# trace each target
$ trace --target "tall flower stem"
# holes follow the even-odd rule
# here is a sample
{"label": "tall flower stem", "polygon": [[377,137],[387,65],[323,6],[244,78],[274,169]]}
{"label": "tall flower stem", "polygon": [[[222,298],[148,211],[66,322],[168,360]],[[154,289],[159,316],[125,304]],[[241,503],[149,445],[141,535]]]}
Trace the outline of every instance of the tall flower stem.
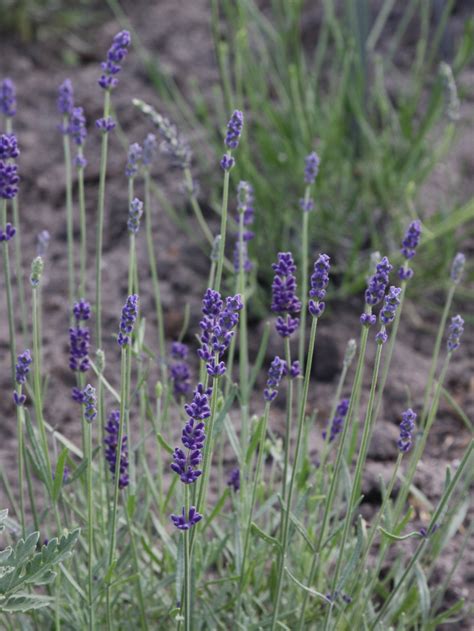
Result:
{"label": "tall flower stem", "polygon": [[190,169],[188,167],[184,169],[184,178],[186,187],[188,191],[192,209],[195,215],[199,225],[207,241],[212,245],[214,238],[209,228],[203,215],[199,204],[194,191],[194,186],[192,176]]}
{"label": "tall flower stem", "polygon": [[92,436],[92,428],[90,423],[83,417],[85,441],[85,457],[87,460],[87,489],[88,531],[88,595],[89,617],[89,629],[92,631],[95,629],[94,592],[93,586],[94,580],[93,551],[94,553],[94,516],[93,483],[92,451],[93,447]]}
{"label": "tall flower stem", "polygon": [[[24,492],[24,429],[24,412],[22,404],[21,406],[17,406],[17,423],[18,445],[18,475],[19,491],[20,513],[20,517],[22,533],[22,537],[25,538],[26,530]],[[22,393],[20,384],[18,393],[20,397]]]}
{"label": "tall flower stem", "polygon": [[221,237],[219,245],[219,255],[217,265],[215,284],[214,288],[216,291],[220,291],[222,276],[225,254],[225,249],[227,225],[228,198],[229,192],[229,187],[230,173],[228,169],[224,173],[224,179],[221,212],[221,222],[220,233]]}
{"label": "tall flower stem", "polygon": [[[75,293],[74,255],[73,211],[72,192],[72,176],[71,161],[70,138],[68,133],[63,133],[63,146],[65,165],[66,208],[67,232],[67,254],[68,276],[68,290],[69,304],[72,305],[74,301]],[[65,115],[63,119],[63,126],[66,131],[68,126],[69,116]]]}
{"label": "tall flower stem", "polygon": [[153,241],[151,204],[150,183],[150,174],[147,168],[144,175],[145,203],[145,227],[148,256],[155,302],[158,332],[158,342],[160,357],[160,362],[161,378],[166,386],[168,382],[168,378],[165,358],[166,356],[165,338],[163,308],[162,307],[160,285],[157,271],[156,260]]}
{"label": "tall flower stem", "polygon": [[[474,446],[474,441],[472,438],[468,448],[466,451],[460,464],[452,478],[437,507],[431,518],[427,531],[428,535],[437,523],[445,508],[465,469],[468,464],[472,454]],[[384,617],[390,605],[421,556],[428,542],[428,537],[425,537],[420,544],[411,559],[399,581],[391,590],[376,618],[370,626],[370,631],[375,630]]]}
{"label": "tall flower stem", "polygon": [[[192,631],[192,614],[191,591],[191,558],[190,535],[189,529],[184,531],[184,607],[185,631]],[[189,515],[190,501],[189,494],[190,496],[188,485],[185,485],[184,494],[185,492],[185,515]]]}
{"label": "tall flower stem", "polygon": [[212,459],[213,443],[213,433],[214,425],[217,414],[217,404],[219,388],[219,378],[214,378],[212,386],[211,409],[211,413],[208,424],[206,428],[206,441],[204,447],[203,461],[201,481],[199,487],[197,506],[197,512],[202,513],[205,508],[210,469]]}
{"label": "tall flower stem", "polygon": [[297,435],[294,458],[291,476],[287,492],[286,506],[284,515],[281,542],[281,547],[278,572],[277,587],[271,625],[272,631],[274,630],[278,621],[278,617],[288,551],[288,543],[290,518],[294,488],[298,467],[299,455],[301,450],[307,400],[315,346],[318,318],[313,318],[312,322],[308,352],[308,358],[305,373],[302,398],[300,402]]}
{"label": "tall flower stem", "polygon": [[422,427],[427,421],[427,416],[429,412],[429,405],[434,378],[438,362],[439,354],[442,340],[446,325],[447,320],[451,307],[456,287],[456,283],[451,283],[446,299],[434,346],[433,354],[427,381],[425,389],[423,405],[421,417],[421,421]]}
{"label": "tall flower stem", "polygon": [[[308,297],[308,262],[309,250],[308,235],[309,213],[303,209],[301,243],[302,248],[301,253],[301,305],[299,348],[298,357],[301,371],[304,372],[304,366],[306,342],[306,317]],[[308,185],[305,190],[304,203],[306,206],[310,197],[310,186]],[[298,391],[300,395],[300,385]]]}
{"label": "tall flower stem", "polygon": [[[362,438],[355,470],[349,502],[347,508],[341,541],[332,583],[331,594],[334,601],[334,595],[336,591],[343,560],[345,558],[344,551],[346,544],[353,517],[353,511],[360,492],[360,486],[362,474],[367,455],[374,422],[374,406],[382,353],[383,348],[383,344],[378,344],[377,347],[371,385]],[[333,607],[331,605],[328,609],[325,621],[324,629],[327,629],[330,621]]]}
{"label": "tall flower stem", "polygon": [[[14,383],[15,379],[16,347],[16,340],[14,312],[11,278],[9,252],[9,242],[5,240],[2,245],[2,249],[7,300],[8,325],[9,331],[11,367],[12,382]],[[0,225],[5,227],[7,219],[7,200],[3,198],[0,202]]]}
{"label": "tall flower stem", "polygon": [[[85,297],[86,293],[86,271],[87,249],[86,211],[85,203],[84,166],[79,166],[77,170],[78,178],[79,216],[80,214],[80,276],[79,293],[81,297]],[[78,146],[78,156],[80,160],[83,156],[83,151],[82,146]]]}
{"label": "tall flower stem", "polygon": [[242,407],[242,445],[244,454],[247,445],[249,436],[248,419],[248,375],[249,371],[248,364],[248,349],[247,326],[247,302],[245,294],[246,288],[246,282],[244,254],[244,214],[242,211],[239,216],[239,262],[238,285],[238,292],[241,296],[243,307],[240,312],[239,321],[239,371]]}
{"label": "tall flower stem", "polygon": [[[98,208],[97,221],[96,256],[96,344],[98,348],[102,348],[102,323],[101,319],[102,291],[102,261],[103,239],[104,214],[105,200],[105,186],[107,166],[108,142],[108,133],[103,132],[102,136],[101,149],[99,183]],[[108,119],[110,111],[110,92],[106,90],[104,96],[104,106],[103,117]]]}
{"label": "tall flower stem", "polygon": [[[12,199],[13,219],[13,223],[16,229],[16,232],[14,240],[14,248],[15,270],[16,280],[18,287],[18,292],[20,304],[21,321],[24,338],[24,344],[26,344],[26,338],[28,330],[24,282],[23,273],[21,238],[21,230],[19,214],[19,208],[18,195]],[[6,129],[6,134],[9,135],[13,133],[12,121],[12,117],[6,117],[5,123]]]}
{"label": "tall flower stem", "polygon": [[288,337],[285,340],[285,358],[287,366],[288,376],[289,381],[288,384],[287,409],[285,432],[284,457],[284,464],[282,484],[282,497],[284,501],[286,499],[288,479],[289,463],[291,440],[292,417],[293,411],[293,380],[290,376],[291,359],[290,341]]}

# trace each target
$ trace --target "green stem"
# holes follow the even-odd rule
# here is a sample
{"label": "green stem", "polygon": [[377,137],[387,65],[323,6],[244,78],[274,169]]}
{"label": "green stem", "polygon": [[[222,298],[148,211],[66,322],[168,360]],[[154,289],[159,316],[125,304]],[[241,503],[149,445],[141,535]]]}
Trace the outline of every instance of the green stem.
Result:
{"label": "green stem", "polygon": [[[102,349],[102,329],[101,316],[102,294],[102,261],[103,239],[104,214],[105,200],[105,185],[107,166],[108,140],[108,133],[104,132],[102,136],[101,149],[99,183],[98,208],[97,225],[96,250],[96,346]],[[110,110],[110,92],[105,90],[103,117],[108,118]]]}
{"label": "green stem", "polygon": [[220,233],[221,237],[219,247],[219,257],[217,263],[217,267],[215,285],[214,290],[220,291],[222,276],[225,254],[226,233],[227,227],[227,217],[228,203],[229,187],[230,171],[226,170],[224,174],[224,180],[222,201],[221,214],[221,222]]}
{"label": "green stem", "polygon": [[94,548],[94,519],[92,465],[92,428],[90,423],[86,420],[84,415],[83,419],[85,439],[85,456],[87,460],[87,478],[88,532],[88,595],[89,617],[89,629],[93,631],[95,627],[93,576],[94,578],[93,552]]}
{"label": "green stem", "polygon": [[147,247],[150,270],[152,278],[152,283],[155,302],[158,332],[158,343],[159,347],[161,376],[164,384],[167,385],[168,381],[167,368],[165,359],[166,355],[165,335],[164,326],[164,318],[161,300],[161,294],[156,262],[153,240],[150,186],[150,174],[147,168],[144,177],[145,199],[145,226]]}
{"label": "green stem", "polygon": [[289,459],[291,443],[292,414],[293,412],[293,380],[290,378],[289,373],[291,366],[291,359],[290,342],[289,337],[285,337],[285,358],[287,366],[288,376],[288,388],[287,407],[285,433],[284,456],[284,466],[282,484],[282,497],[285,501],[287,491],[289,464]]}
{"label": "green stem", "polygon": [[[22,404],[21,406],[17,406],[17,421],[18,443],[18,474],[19,490],[20,512],[20,518],[22,530],[22,537],[25,538],[26,532],[25,510],[24,495],[24,433],[23,429],[24,423],[24,412]],[[22,392],[22,388],[19,384],[18,391],[18,395],[21,396]]]}
{"label": "green stem", "polygon": [[[69,304],[73,305],[75,293],[74,262],[74,245],[73,222],[72,182],[71,158],[70,143],[70,138],[68,133],[63,133],[63,145],[65,164],[66,207],[67,231],[67,255],[68,273],[68,288]],[[63,119],[64,128],[67,128],[69,121],[69,116],[65,115]]]}
{"label": "green stem", "polygon": [[148,630],[148,625],[146,615],[146,610],[142,587],[142,579],[140,571],[140,566],[138,558],[138,553],[137,549],[136,538],[128,509],[126,507],[125,511],[132,549],[132,553],[134,568],[136,575],[137,595],[139,607],[141,626],[140,628],[146,631]]}
{"label": "green stem", "polygon": [[[85,197],[84,174],[84,167],[78,167],[78,190],[79,202],[80,224],[80,296],[85,298],[86,292],[86,272],[87,250],[87,240],[86,217]],[[82,145],[78,149],[78,155],[81,159],[83,155]]]}
{"label": "green stem", "polygon": [[241,396],[242,416],[242,453],[245,453],[249,438],[248,415],[248,402],[249,398],[248,389],[249,376],[248,353],[247,320],[246,280],[246,276],[244,267],[245,263],[244,256],[244,213],[240,211],[239,218],[239,262],[238,285],[238,292],[241,296],[243,307],[239,315],[239,375]]}
{"label": "green stem", "polygon": [[[308,262],[309,254],[308,235],[309,213],[303,210],[302,227],[302,241],[301,264],[301,294],[302,298],[301,303],[299,348],[298,357],[302,373],[304,368],[306,341],[306,317],[308,297]],[[310,193],[310,186],[307,186],[305,191],[304,202],[308,204]]]}
{"label": "green stem", "polygon": [[[15,382],[16,348],[16,340],[14,311],[12,291],[10,266],[9,255],[9,241],[3,241],[2,248],[5,281],[7,297],[7,306],[8,320],[9,338],[10,344],[9,344],[11,364],[11,371],[12,383]],[[4,229],[7,221],[7,199],[2,199],[0,203],[0,226]]]}
{"label": "green stem", "polygon": [[38,425],[42,447],[49,472],[51,470],[51,463],[49,453],[48,444],[42,409],[41,377],[40,364],[40,339],[39,320],[40,320],[38,295],[39,287],[33,287],[32,291],[33,299],[33,349],[34,347],[33,361],[34,404],[36,419]]}
{"label": "green stem", "polygon": [[195,194],[193,182],[192,175],[189,168],[184,168],[184,174],[185,184],[188,191],[191,204],[194,213],[196,217],[200,227],[205,237],[211,246],[212,246],[214,238],[207,224]]}
{"label": "green stem", "polygon": [[310,378],[311,374],[316,337],[318,319],[313,317],[312,322],[308,352],[308,358],[305,373],[302,398],[300,404],[297,435],[293,466],[289,485],[283,524],[277,587],[274,609],[272,617],[271,629],[274,631],[278,620],[278,616],[288,551],[288,542],[290,518],[294,488],[298,466],[299,455],[301,449],[306,407],[308,395]]}
{"label": "green stem", "polygon": [[[363,469],[366,459],[374,422],[374,417],[373,413],[374,409],[375,395],[377,387],[383,344],[378,344],[376,353],[369,399],[364,424],[363,433],[352,486],[351,493],[347,509],[346,514],[340,548],[336,563],[331,590],[331,596],[336,592],[343,559],[345,558],[344,551],[353,517],[353,511],[360,492],[360,486]],[[324,628],[327,629],[331,618],[333,606],[328,607]]]}
{"label": "green stem", "polygon": [[219,388],[219,378],[214,378],[212,386],[211,407],[211,415],[206,430],[207,436],[204,448],[203,462],[201,480],[198,496],[197,506],[197,510],[200,514],[205,509],[208,483],[212,459],[213,443],[213,431],[216,415],[217,417],[217,403]]}
{"label": "green stem", "polygon": [[[189,530],[184,531],[184,579],[185,583],[184,606],[185,627],[185,631],[191,631],[192,627],[191,587],[191,561],[190,538]],[[187,519],[189,512],[190,504],[189,495],[189,490],[188,485],[185,485],[185,514]]]}

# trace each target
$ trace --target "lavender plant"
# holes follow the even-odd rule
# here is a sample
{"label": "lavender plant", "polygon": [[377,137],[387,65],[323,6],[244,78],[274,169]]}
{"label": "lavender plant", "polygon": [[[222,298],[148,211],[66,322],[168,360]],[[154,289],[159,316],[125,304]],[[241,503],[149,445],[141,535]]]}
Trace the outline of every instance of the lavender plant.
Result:
{"label": "lavender plant", "polygon": [[[206,223],[214,248],[195,341],[183,344],[183,333],[172,344],[168,356],[151,221],[153,165],[158,142],[153,134],[130,146],[126,159],[128,206],[120,217],[129,234],[127,297],[120,313],[115,348],[104,355],[101,307],[102,236],[106,209],[107,135],[115,123],[110,117],[110,98],[131,38],[121,31],[114,39],[98,83],[105,90],[104,117],[97,122],[102,134],[96,253],[96,302],[92,307],[84,297],[89,286],[85,254],[85,113],[74,105],[71,83],[62,84],[58,106],[63,119],[66,185],[72,185],[70,139],[76,144],[81,235],[78,271],[74,255],[72,190],[67,192],[68,270],[71,323],[69,330],[69,366],[76,381],[72,394],[72,422],[81,426],[82,444],[77,446],[45,408],[48,359],[42,352],[41,286],[48,238],[41,235],[40,250],[31,267],[33,349],[18,354],[7,246],[18,227],[7,221],[7,200],[15,198],[18,186],[16,137],[8,133],[0,137],[1,229],[12,370],[11,381],[18,436],[18,494],[8,488],[9,513],[0,513],[0,526],[9,539],[0,556],[0,610],[7,628],[119,629],[131,624],[141,629],[163,628],[190,629],[242,628],[339,629],[434,628],[461,615],[463,602],[445,610],[443,600],[449,581],[436,586],[433,575],[442,550],[462,526],[472,479],[473,438],[466,437],[464,454],[447,478],[434,506],[425,499],[415,477],[437,418],[451,361],[462,345],[465,322],[460,314],[450,318],[455,288],[460,284],[465,258],[457,254],[422,402],[415,396],[400,417],[390,477],[381,487],[381,501],[369,519],[361,512],[363,481],[372,439],[380,414],[415,253],[422,243],[421,222],[411,222],[402,243],[403,263],[395,275],[387,256],[377,258],[361,301],[360,341],[349,340],[328,414],[315,420],[316,408],[325,411],[312,368],[319,351],[318,321],[334,307],[331,256],[319,253],[309,276],[310,241],[307,221],[319,160],[315,152],[305,158],[300,295],[293,253],[280,251],[273,266],[271,312],[280,353],[267,360],[268,323],[256,354],[248,343],[251,267],[248,250],[255,203],[252,185],[243,181],[233,186],[234,152],[242,141],[243,113],[233,112],[226,130],[220,232],[216,238]],[[170,122],[141,102],[135,102],[159,130],[166,151],[181,166],[191,199],[197,202],[190,172],[191,150]],[[150,323],[138,297],[147,277],[137,265],[138,236],[143,213],[157,323]],[[10,84],[3,82],[0,99],[3,115],[13,117],[16,102]],[[226,246],[238,225],[233,266],[226,265]],[[236,190],[237,222],[228,220],[232,190]],[[424,505],[417,515],[410,494]],[[134,192],[143,183],[144,205]],[[371,370],[370,387],[366,394],[364,376]],[[39,535],[46,543],[35,553]],[[223,296],[227,287],[235,287],[235,294]],[[291,348],[299,331],[297,353]],[[238,353],[238,370],[233,367],[234,353]],[[198,223],[205,219],[195,207]]]}

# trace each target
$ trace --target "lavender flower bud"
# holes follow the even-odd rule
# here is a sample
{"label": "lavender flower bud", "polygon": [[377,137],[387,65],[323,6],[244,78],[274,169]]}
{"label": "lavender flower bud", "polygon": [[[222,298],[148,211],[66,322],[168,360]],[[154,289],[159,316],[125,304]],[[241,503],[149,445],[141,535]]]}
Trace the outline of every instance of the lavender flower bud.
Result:
{"label": "lavender flower bud", "polygon": [[165,117],[160,114],[149,105],[138,99],[133,99],[133,104],[143,113],[150,118],[152,122],[158,130],[162,139],[161,149],[173,159],[174,164],[184,170],[190,167],[192,155],[191,151],[186,141],[179,133],[176,127]]}
{"label": "lavender flower bud", "polygon": [[158,149],[158,145],[157,140],[155,134],[149,133],[146,137],[143,143],[142,161],[144,166],[147,167],[151,166],[156,157]]}
{"label": "lavender flower bud", "polygon": [[389,279],[389,274],[392,268],[387,257],[383,257],[376,266],[376,270],[373,276],[371,276],[368,282],[368,286],[365,293],[365,301],[367,305],[374,306],[378,304],[383,299]]}
{"label": "lavender flower bud", "polygon": [[455,315],[457,316],[452,317],[450,326],[449,327],[449,333],[447,345],[448,349],[450,353],[458,349],[460,345],[460,339],[464,331],[464,319],[459,315]]}
{"label": "lavender flower bud", "polygon": [[[409,226],[402,242],[401,252],[404,257],[408,261],[414,257],[416,253],[416,249],[419,244],[421,233],[421,223],[418,221],[412,221]],[[409,280],[413,275],[413,271],[406,265],[399,268],[398,275],[401,280]]]}
{"label": "lavender flower bud", "polygon": [[264,392],[264,399],[268,402],[272,402],[277,397],[280,384],[282,378],[284,374],[286,363],[277,356],[273,360],[269,369],[268,374],[266,385]]}
{"label": "lavender flower bud", "polygon": [[[113,476],[115,476],[115,472],[117,460],[118,443],[120,416],[119,410],[114,410],[109,415],[107,424],[105,426],[106,437],[104,438],[105,450],[105,458],[109,465],[109,469]],[[128,439],[126,435],[122,436],[122,443],[120,451],[119,474],[119,488],[122,489],[128,486],[129,482],[128,471]]]}
{"label": "lavender flower bud", "polygon": [[26,349],[25,351],[17,356],[17,363],[15,369],[15,380],[18,385],[25,385],[32,361],[30,350]]}
{"label": "lavender flower bud", "polygon": [[101,88],[105,90],[112,90],[117,86],[118,82],[116,76],[121,70],[121,63],[128,53],[128,47],[130,46],[131,40],[130,33],[124,30],[115,35],[111,46],[107,54],[107,60],[101,63],[101,67],[103,72],[98,82]]}
{"label": "lavender flower bud", "polygon": [[184,531],[188,530],[192,527],[202,519],[202,515],[198,513],[195,507],[191,506],[189,509],[188,516],[185,515],[185,508],[183,507],[181,515],[176,515],[172,514],[171,519],[176,528]]}
{"label": "lavender flower bud", "polygon": [[357,348],[357,344],[355,339],[350,339],[347,344],[343,363],[346,368],[350,366],[355,356],[355,355]]}
{"label": "lavender flower bud", "polygon": [[311,198],[301,198],[299,201],[300,208],[305,212],[309,212],[313,210],[314,208],[314,200]]}
{"label": "lavender flower bud", "polygon": [[385,296],[384,303],[379,315],[380,321],[383,325],[388,325],[392,323],[395,317],[397,309],[400,303],[399,297],[401,292],[401,288],[391,286],[387,295]]}
{"label": "lavender flower bud", "polygon": [[86,125],[86,121],[83,108],[81,107],[75,107],[72,109],[68,131],[74,143],[78,146],[83,146],[87,135]]}
{"label": "lavender flower bud", "polygon": [[129,216],[127,224],[129,232],[132,234],[137,234],[139,230],[140,224],[140,220],[143,214],[143,203],[138,198],[134,198],[130,204],[129,211]]}
{"label": "lavender flower bud", "polygon": [[91,309],[89,303],[83,299],[82,299],[73,305],[73,315],[77,322],[90,320],[91,314]]}
{"label": "lavender flower bud", "polygon": [[239,468],[236,468],[232,469],[229,475],[227,482],[227,486],[229,486],[236,494],[240,489],[240,472]]}
{"label": "lavender flower bud", "polygon": [[[57,105],[59,113],[65,116],[69,116],[72,113],[74,105],[74,100],[72,83],[69,79],[65,79],[59,88],[59,94],[57,102]],[[67,129],[63,131],[67,134]]]}
{"label": "lavender flower bud", "polygon": [[126,177],[130,178],[134,178],[138,174],[141,162],[142,162],[143,151],[141,146],[137,143],[134,143],[129,146],[127,157],[127,162],[125,172]]}
{"label": "lavender flower bud", "polygon": [[5,160],[16,159],[20,154],[20,153],[16,136],[13,134],[0,134],[0,160]]}
{"label": "lavender flower bud", "polygon": [[30,282],[33,288],[37,288],[39,286],[43,272],[44,266],[43,259],[39,256],[32,261],[31,267]]}
{"label": "lavender flower bud", "polygon": [[84,415],[85,419],[88,423],[92,423],[95,419],[97,415],[97,405],[96,392],[95,388],[88,384],[82,392],[82,404],[84,405],[85,409]]}
{"label": "lavender flower bud", "polygon": [[328,429],[330,425],[329,436],[329,442],[332,442],[337,436],[342,431],[345,419],[347,415],[349,408],[349,399],[342,399],[338,405],[332,422],[329,419],[326,425],[326,429],[322,433],[323,439],[326,440],[328,435]]}
{"label": "lavender flower bud", "polygon": [[220,162],[220,164],[221,168],[225,171],[230,171],[228,170],[232,169],[235,164],[235,159],[231,156],[227,154],[224,154]]}
{"label": "lavender flower bud", "polygon": [[0,113],[7,117],[14,117],[16,113],[16,92],[14,83],[9,78],[5,78],[0,85]]}
{"label": "lavender flower bud", "polygon": [[[79,372],[87,372],[90,366],[89,356],[90,340],[90,333],[88,327],[83,327],[80,325],[82,321],[86,321],[90,319],[91,312],[89,303],[83,300],[81,300],[73,305],[73,315],[76,321],[76,326],[70,327],[69,331],[70,345],[70,353],[69,366],[72,371]],[[73,393],[73,399],[79,400]]]}
{"label": "lavender flower bud", "polygon": [[227,125],[227,131],[225,141],[226,146],[230,149],[236,149],[238,146],[242,131],[243,125],[243,114],[240,110],[235,110],[232,115]]}
{"label": "lavender flower bud", "polygon": [[288,337],[295,332],[299,324],[299,318],[292,317],[300,312],[301,308],[301,304],[296,295],[297,284],[295,275],[296,269],[291,252],[278,253],[278,262],[272,265],[275,275],[272,285],[272,299],[271,310],[276,313],[282,314],[277,318],[276,329],[281,337]]}
{"label": "lavender flower bud", "polygon": [[466,259],[464,253],[457,253],[453,260],[451,271],[451,279],[455,284],[459,284],[461,280],[463,273]]}
{"label": "lavender flower bud", "polygon": [[126,302],[122,310],[118,340],[118,344],[122,347],[128,346],[130,342],[130,336],[133,331],[138,314],[138,295],[135,294],[128,297]]}
{"label": "lavender flower bud", "polygon": [[105,118],[101,118],[97,120],[96,121],[96,128],[100,130],[103,133],[108,133],[111,131],[115,128],[116,124],[112,117],[109,117]]}
{"label": "lavender flower bud", "polygon": [[325,254],[321,254],[318,258],[314,265],[314,271],[311,277],[311,288],[309,292],[310,299],[308,303],[308,309],[311,315],[316,318],[321,316],[325,307],[323,300],[326,294],[326,289],[329,282],[329,278],[330,260],[329,256]]}
{"label": "lavender flower bud", "polygon": [[305,159],[304,181],[309,185],[313,184],[317,176],[319,171],[320,159],[316,152],[311,152]]}
{"label": "lavender flower bud", "polygon": [[43,230],[38,234],[37,239],[37,252],[38,256],[43,257],[47,254],[49,244],[50,240],[50,234],[47,230]]}
{"label": "lavender flower bud", "polygon": [[408,452],[412,445],[412,434],[415,428],[415,421],[417,417],[416,413],[410,408],[404,412],[402,416],[402,420],[400,424],[400,436],[397,445],[400,452],[404,453]]}
{"label": "lavender flower bud", "polygon": [[0,198],[5,199],[13,199],[18,192],[18,182],[19,184],[18,167],[12,161],[19,156],[19,151],[16,136],[12,134],[2,134],[0,137]]}
{"label": "lavender flower bud", "polygon": [[15,236],[16,232],[16,228],[9,222],[7,222],[5,226],[5,230],[4,231],[1,227],[0,230],[0,242],[9,242]]}

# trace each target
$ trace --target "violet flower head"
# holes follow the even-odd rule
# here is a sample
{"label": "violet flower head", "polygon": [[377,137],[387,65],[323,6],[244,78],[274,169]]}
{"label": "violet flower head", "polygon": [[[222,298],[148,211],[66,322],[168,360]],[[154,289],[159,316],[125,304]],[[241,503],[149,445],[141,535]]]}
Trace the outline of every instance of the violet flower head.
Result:
{"label": "violet flower head", "polygon": [[143,146],[142,161],[144,166],[149,168],[156,158],[158,150],[158,145],[157,140],[155,134],[149,133],[143,142]]}
{"label": "violet flower head", "polygon": [[0,160],[12,160],[17,158],[20,154],[20,153],[16,136],[13,134],[0,134]]}
{"label": "violet flower head", "polygon": [[[15,134],[2,134],[0,137],[0,198],[5,199],[12,199],[18,194],[18,182],[19,184],[18,168],[16,164],[12,161],[19,156],[19,152],[17,140]],[[11,225],[10,234],[13,227]],[[13,232],[9,238],[13,236]]]}
{"label": "violet flower head", "polygon": [[[72,113],[74,105],[74,99],[72,83],[70,79],[65,79],[59,88],[58,100],[57,101],[57,106],[59,113],[65,116],[70,116]],[[68,129],[64,129],[63,132],[68,133]]]}
{"label": "violet flower head", "polygon": [[316,318],[321,316],[325,308],[324,297],[325,299],[326,291],[329,281],[330,257],[325,254],[320,254],[317,260],[314,264],[314,270],[310,280],[311,287],[309,293],[310,299],[308,303],[308,309],[311,315]]}
{"label": "violet flower head", "polygon": [[121,63],[128,53],[128,49],[131,42],[130,32],[123,30],[115,35],[111,46],[108,51],[106,61],[102,62],[101,66],[103,73],[98,82],[101,88],[105,90],[112,90],[117,86],[118,80],[116,76],[121,70]]}
{"label": "violet flower head", "polygon": [[[70,348],[70,354],[69,365],[70,369],[76,372],[86,372],[90,366],[89,354],[90,344],[90,332],[88,326],[81,326],[81,322],[86,321],[90,318],[90,304],[83,300],[81,300],[73,306],[73,314],[76,321],[76,325],[69,328]],[[74,395],[75,400],[80,401]]]}
{"label": "violet flower head", "polygon": [[140,226],[140,221],[143,214],[143,202],[137,198],[134,198],[131,202],[129,208],[129,215],[127,225],[128,229],[131,234],[137,234],[139,230]]}
{"label": "violet flower head", "polygon": [[388,325],[392,323],[395,317],[397,309],[400,303],[401,288],[391,286],[386,296],[385,295],[384,303],[379,315],[380,321],[383,325]]}
{"label": "violet flower head", "polygon": [[130,342],[130,336],[133,331],[138,315],[138,295],[134,294],[129,296],[122,310],[118,340],[118,344],[122,347],[128,346]]}
{"label": "violet flower head", "polygon": [[16,112],[16,91],[15,86],[12,80],[6,77],[0,84],[0,113],[7,117],[11,118],[15,116]]}
{"label": "violet flower head", "polygon": [[7,222],[5,226],[5,230],[0,227],[0,242],[8,242],[15,236],[16,232],[16,228],[9,222]]}
{"label": "violet flower head", "polygon": [[316,152],[311,152],[305,159],[304,182],[310,185],[313,184],[317,176],[319,171],[320,159]]}
{"label": "violet flower head", "polygon": [[184,449],[176,447],[173,454],[173,461],[170,468],[179,475],[181,481],[185,484],[191,484],[195,482],[202,473],[202,471],[199,467],[202,459],[202,452],[206,437],[204,420],[210,417],[211,413],[209,402],[209,397],[212,391],[211,389],[204,389],[203,385],[199,384],[195,390],[192,403],[185,405],[185,410],[189,418],[182,431],[181,440]]}
{"label": "violet flower head", "polygon": [[188,530],[196,524],[202,519],[202,515],[198,513],[195,507],[193,506],[189,507],[188,517],[185,513],[185,508],[183,507],[181,515],[172,514],[171,519],[176,528],[180,530],[184,531]]}
{"label": "violet flower head", "polygon": [[201,347],[198,351],[198,355],[202,361],[206,362],[206,368],[209,376],[216,378],[225,374],[226,369],[223,357],[235,333],[235,329],[239,321],[239,312],[244,307],[239,294],[226,298],[225,303],[222,299],[220,293],[211,289],[207,289],[203,299],[202,306],[203,318],[200,322],[201,333],[200,338]]}
{"label": "violet flower head", "polygon": [[[117,409],[109,414],[108,421],[105,426],[106,437],[104,438],[105,450],[105,458],[109,465],[109,469],[114,477],[117,461],[117,452],[119,435],[120,413]],[[128,454],[128,439],[126,435],[122,435],[122,443],[120,451],[119,472],[119,488],[123,489],[129,485],[128,468],[129,463]]]}
{"label": "violet flower head", "polygon": [[171,366],[170,371],[171,380],[173,384],[173,392],[176,399],[177,399],[188,394],[190,389],[190,371],[189,366],[186,360],[189,353],[188,347],[184,344],[176,341],[172,343],[171,352],[171,356],[174,361]]}
{"label": "violet flower head", "polygon": [[370,277],[367,288],[365,292],[365,301],[368,305],[373,306],[377,305],[378,303],[382,301],[389,281],[389,274],[392,269],[392,266],[387,257],[383,257],[377,265],[376,268],[375,274]]}
{"label": "violet flower head", "polygon": [[447,346],[450,353],[456,350],[460,347],[460,339],[464,331],[464,320],[459,314],[451,318],[451,323],[448,330],[449,332]]}
{"label": "violet flower head", "polygon": [[113,118],[109,116],[110,117],[105,117],[98,119],[97,119],[95,124],[97,129],[99,129],[103,134],[108,133],[113,130],[116,126],[116,124]]}
{"label": "violet flower head", "polygon": [[466,259],[465,255],[462,253],[457,253],[453,260],[451,270],[451,279],[455,284],[459,284],[462,277],[465,265]]}
{"label": "violet flower head", "polygon": [[78,146],[83,146],[87,135],[86,125],[86,121],[83,108],[81,107],[74,107],[71,113],[69,126],[68,131],[74,143]]}
{"label": "violet flower head", "polygon": [[137,143],[132,143],[129,147],[127,155],[127,162],[125,172],[126,177],[130,178],[134,178],[138,174],[140,166],[142,161],[143,151],[141,146]]}
{"label": "violet flower head", "polygon": [[332,443],[340,432],[341,434],[344,424],[349,408],[349,400],[345,398],[341,400],[336,409],[334,417],[332,421],[328,420],[326,427],[323,431],[322,434],[324,440],[328,440]]}
{"label": "violet flower head", "polygon": [[415,423],[417,416],[415,412],[409,407],[402,415],[402,420],[400,424],[400,436],[397,445],[400,452],[405,453],[409,451],[412,445],[412,434],[415,428]]}
{"label": "violet flower head", "polygon": [[[401,252],[407,261],[411,260],[416,255],[416,249],[419,244],[421,233],[421,223],[417,220],[412,222],[411,222],[407,230],[404,238],[402,244]],[[400,280],[409,280],[413,275],[413,270],[406,264],[398,269],[398,273]]]}
{"label": "violet flower head", "polygon": [[227,486],[228,486],[232,489],[234,493],[237,493],[240,489],[240,472],[239,468],[236,468],[232,469],[229,475],[227,482]]}
{"label": "violet flower head", "polygon": [[92,423],[95,419],[97,415],[97,406],[96,391],[94,387],[89,384],[87,384],[85,388],[81,391],[75,387],[73,394],[73,399],[82,404],[85,408],[84,415],[85,419],[88,423]]}
{"label": "violet flower head", "polygon": [[265,389],[264,390],[264,399],[268,402],[274,401],[278,394],[278,390],[286,367],[286,362],[276,355],[271,364],[268,372],[268,376]]}
{"label": "violet flower head", "polygon": [[26,381],[32,363],[32,359],[30,350],[26,349],[25,351],[17,356],[17,361],[15,369],[15,380],[18,385],[25,385]]}
{"label": "violet flower head", "polygon": [[275,313],[280,314],[276,323],[276,329],[281,337],[289,337],[295,332],[299,324],[299,317],[293,317],[301,311],[301,304],[296,295],[297,284],[295,275],[296,269],[291,252],[278,253],[278,262],[271,265],[275,275],[272,285],[272,297],[271,310]]}
{"label": "violet flower head", "polygon": [[242,131],[243,125],[243,114],[240,110],[235,110],[232,115],[227,125],[227,131],[225,141],[226,146],[230,149],[236,149],[239,143]]}

